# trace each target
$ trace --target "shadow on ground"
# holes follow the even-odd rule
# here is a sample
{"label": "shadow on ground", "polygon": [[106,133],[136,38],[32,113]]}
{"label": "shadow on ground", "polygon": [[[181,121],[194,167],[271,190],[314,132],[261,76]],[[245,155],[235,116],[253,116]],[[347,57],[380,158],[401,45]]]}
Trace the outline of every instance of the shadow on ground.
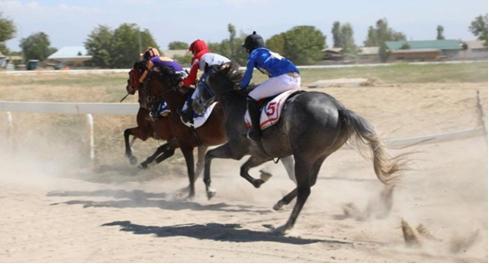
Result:
{"label": "shadow on ground", "polygon": [[271,209],[258,209],[255,207],[247,205],[236,205],[224,203],[207,204],[202,204],[185,199],[175,199],[173,195],[162,193],[151,193],[138,190],[129,191],[123,190],[98,190],[96,191],[59,191],[49,192],[47,196],[70,197],[76,196],[91,197],[112,197],[120,200],[99,201],[87,200],[71,200],[63,202],[53,203],[50,205],[58,205],[62,204],[73,205],[81,205],[85,208],[92,207],[132,208],[144,208],[153,207],[168,210],[183,210],[187,209],[199,211],[209,210],[210,211],[237,212],[249,212],[261,214],[265,214],[273,212]]}
{"label": "shadow on ground", "polygon": [[346,244],[350,244],[352,243],[336,240],[312,239],[308,239],[297,237],[289,237],[265,231],[255,231],[241,228],[240,224],[221,224],[217,223],[199,224],[188,224],[168,226],[147,226],[134,224],[129,221],[116,221],[104,224],[101,226],[119,226],[121,231],[129,232],[140,235],[146,235],[150,234],[155,235],[158,237],[166,237],[183,236],[200,239],[230,242],[259,242],[257,241],[297,244],[301,245],[321,242],[325,243]]}

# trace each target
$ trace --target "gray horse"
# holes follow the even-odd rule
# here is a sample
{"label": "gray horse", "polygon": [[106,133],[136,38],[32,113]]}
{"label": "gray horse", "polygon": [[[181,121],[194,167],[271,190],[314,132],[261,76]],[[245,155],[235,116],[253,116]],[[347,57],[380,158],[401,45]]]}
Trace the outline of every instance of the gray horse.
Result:
{"label": "gray horse", "polygon": [[275,158],[282,158],[292,155],[295,161],[294,168],[297,186],[273,206],[276,210],[289,203],[297,196],[297,201],[286,224],[275,229],[276,232],[283,233],[294,226],[295,222],[311,191],[311,187],[316,183],[318,173],[322,164],[326,158],[346,143],[352,136],[370,147],[371,157],[377,178],[388,187],[391,194],[393,184],[397,181],[402,165],[399,157],[392,158],[388,156],[379,139],[367,120],[346,108],[334,98],[328,94],[317,92],[302,92],[290,97],[285,105],[278,123],[264,130],[260,142],[255,142],[247,138],[243,117],[246,110],[246,92],[239,91],[239,85],[242,75],[237,65],[233,63],[227,63],[213,70],[209,77],[208,84],[212,92],[203,93],[203,98],[199,98],[201,104],[209,104],[214,98],[223,104],[225,115],[225,126],[229,140],[226,144],[207,152],[205,159],[204,180],[207,190],[211,190],[210,167],[212,159],[221,158],[240,159],[247,154],[252,155],[241,167],[240,174],[257,188],[264,182],[260,179],[256,179],[249,175],[248,171],[252,168]]}

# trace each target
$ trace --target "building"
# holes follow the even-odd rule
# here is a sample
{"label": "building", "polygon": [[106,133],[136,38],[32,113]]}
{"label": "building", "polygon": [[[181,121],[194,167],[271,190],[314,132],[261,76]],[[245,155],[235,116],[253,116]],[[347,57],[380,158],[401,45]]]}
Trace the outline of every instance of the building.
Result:
{"label": "building", "polygon": [[322,50],[322,51],[324,55],[324,60],[335,61],[339,61],[344,59],[343,50],[343,48],[326,48]]}
{"label": "building", "polygon": [[[54,62],[56,64],[60,64],[64,66],[71,67],[78,67],[83,65],[84,63],[92,58],[92,56],[88,55],[86,49],[81,46],[73,46],[69,47],[64,47],[60,49],[51,55],[46,59],[50,62]],[[54,67],[59,67],[58,65]]]}
{"label": "building", "polygon": [[386,50],[389,55],[389,60],[432,60],[451,59],[455,59],[459,56],[459,52],[463,50],[463,43],[458,40],[423,40],[419,41],[385,41]]}
{"label": "building", "polygon": [[362,63],[370,63],[377,62],[380,60],[379,55],[379,47],[373,46],[371,47],[359,47],[358,50],[357,58],[357,62]]}
{"label": "building", "polygon": [[464,41],[463,44],[465,49],[459,53],[459,59],[472,60],[487,60],[488,56],[488,47],[484,46],[484,42],[480,40],[471,40],[469,41]]}

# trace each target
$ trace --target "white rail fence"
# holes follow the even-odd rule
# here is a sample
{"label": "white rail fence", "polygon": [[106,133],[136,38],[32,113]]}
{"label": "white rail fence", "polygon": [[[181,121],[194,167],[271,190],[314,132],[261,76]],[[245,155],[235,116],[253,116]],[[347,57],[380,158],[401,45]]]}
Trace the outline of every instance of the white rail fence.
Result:
{"label": "white rail fence", "polygon": [[[30,102],[8,101],[0,101],[0,112],[5,112],[7,123],[7,135],[10,136],[13,134],[13,128],[14,120],[12,112],[48,113],[67,114],[85,114],[87,119],[87,124],[89,128],[90,160],[95,160],[95,146],[94,123],[93,114],[122,115],[134,115],[138,112],[139,105],[134,103],[77,103],[55,102]],[[482,127],[470,129],[448,133],[415,137],[400,139],[385,139],[384,141],[388,148],[403,148],[418,144],[446,141],[451,140],[486,135],[485,129]]]}

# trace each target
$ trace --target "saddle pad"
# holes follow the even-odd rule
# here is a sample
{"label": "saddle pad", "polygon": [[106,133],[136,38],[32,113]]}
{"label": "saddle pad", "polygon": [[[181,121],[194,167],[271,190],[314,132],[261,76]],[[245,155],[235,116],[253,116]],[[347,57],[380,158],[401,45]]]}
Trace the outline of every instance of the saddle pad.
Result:
{"label": "saddle pad", "polygon": [[[260,118],[260,125],[261,131],[277,123],[280,118],[283,107],[287,99],[292,95],[302,90],[290,90],[280,94],[274,98],[263,107],[261,111]],[[245,125],[247,128],[251,128],[251,121],[248,109],[244,117]]]}
{"label": "saddle pad", "polygon": [[205,111],[204,114],[197,116],[194,115],[194,119],[193,117],[194,123],[194,128],[198,128],[205,124],[205,123],[211,114],[217,102],[213,102]]}

